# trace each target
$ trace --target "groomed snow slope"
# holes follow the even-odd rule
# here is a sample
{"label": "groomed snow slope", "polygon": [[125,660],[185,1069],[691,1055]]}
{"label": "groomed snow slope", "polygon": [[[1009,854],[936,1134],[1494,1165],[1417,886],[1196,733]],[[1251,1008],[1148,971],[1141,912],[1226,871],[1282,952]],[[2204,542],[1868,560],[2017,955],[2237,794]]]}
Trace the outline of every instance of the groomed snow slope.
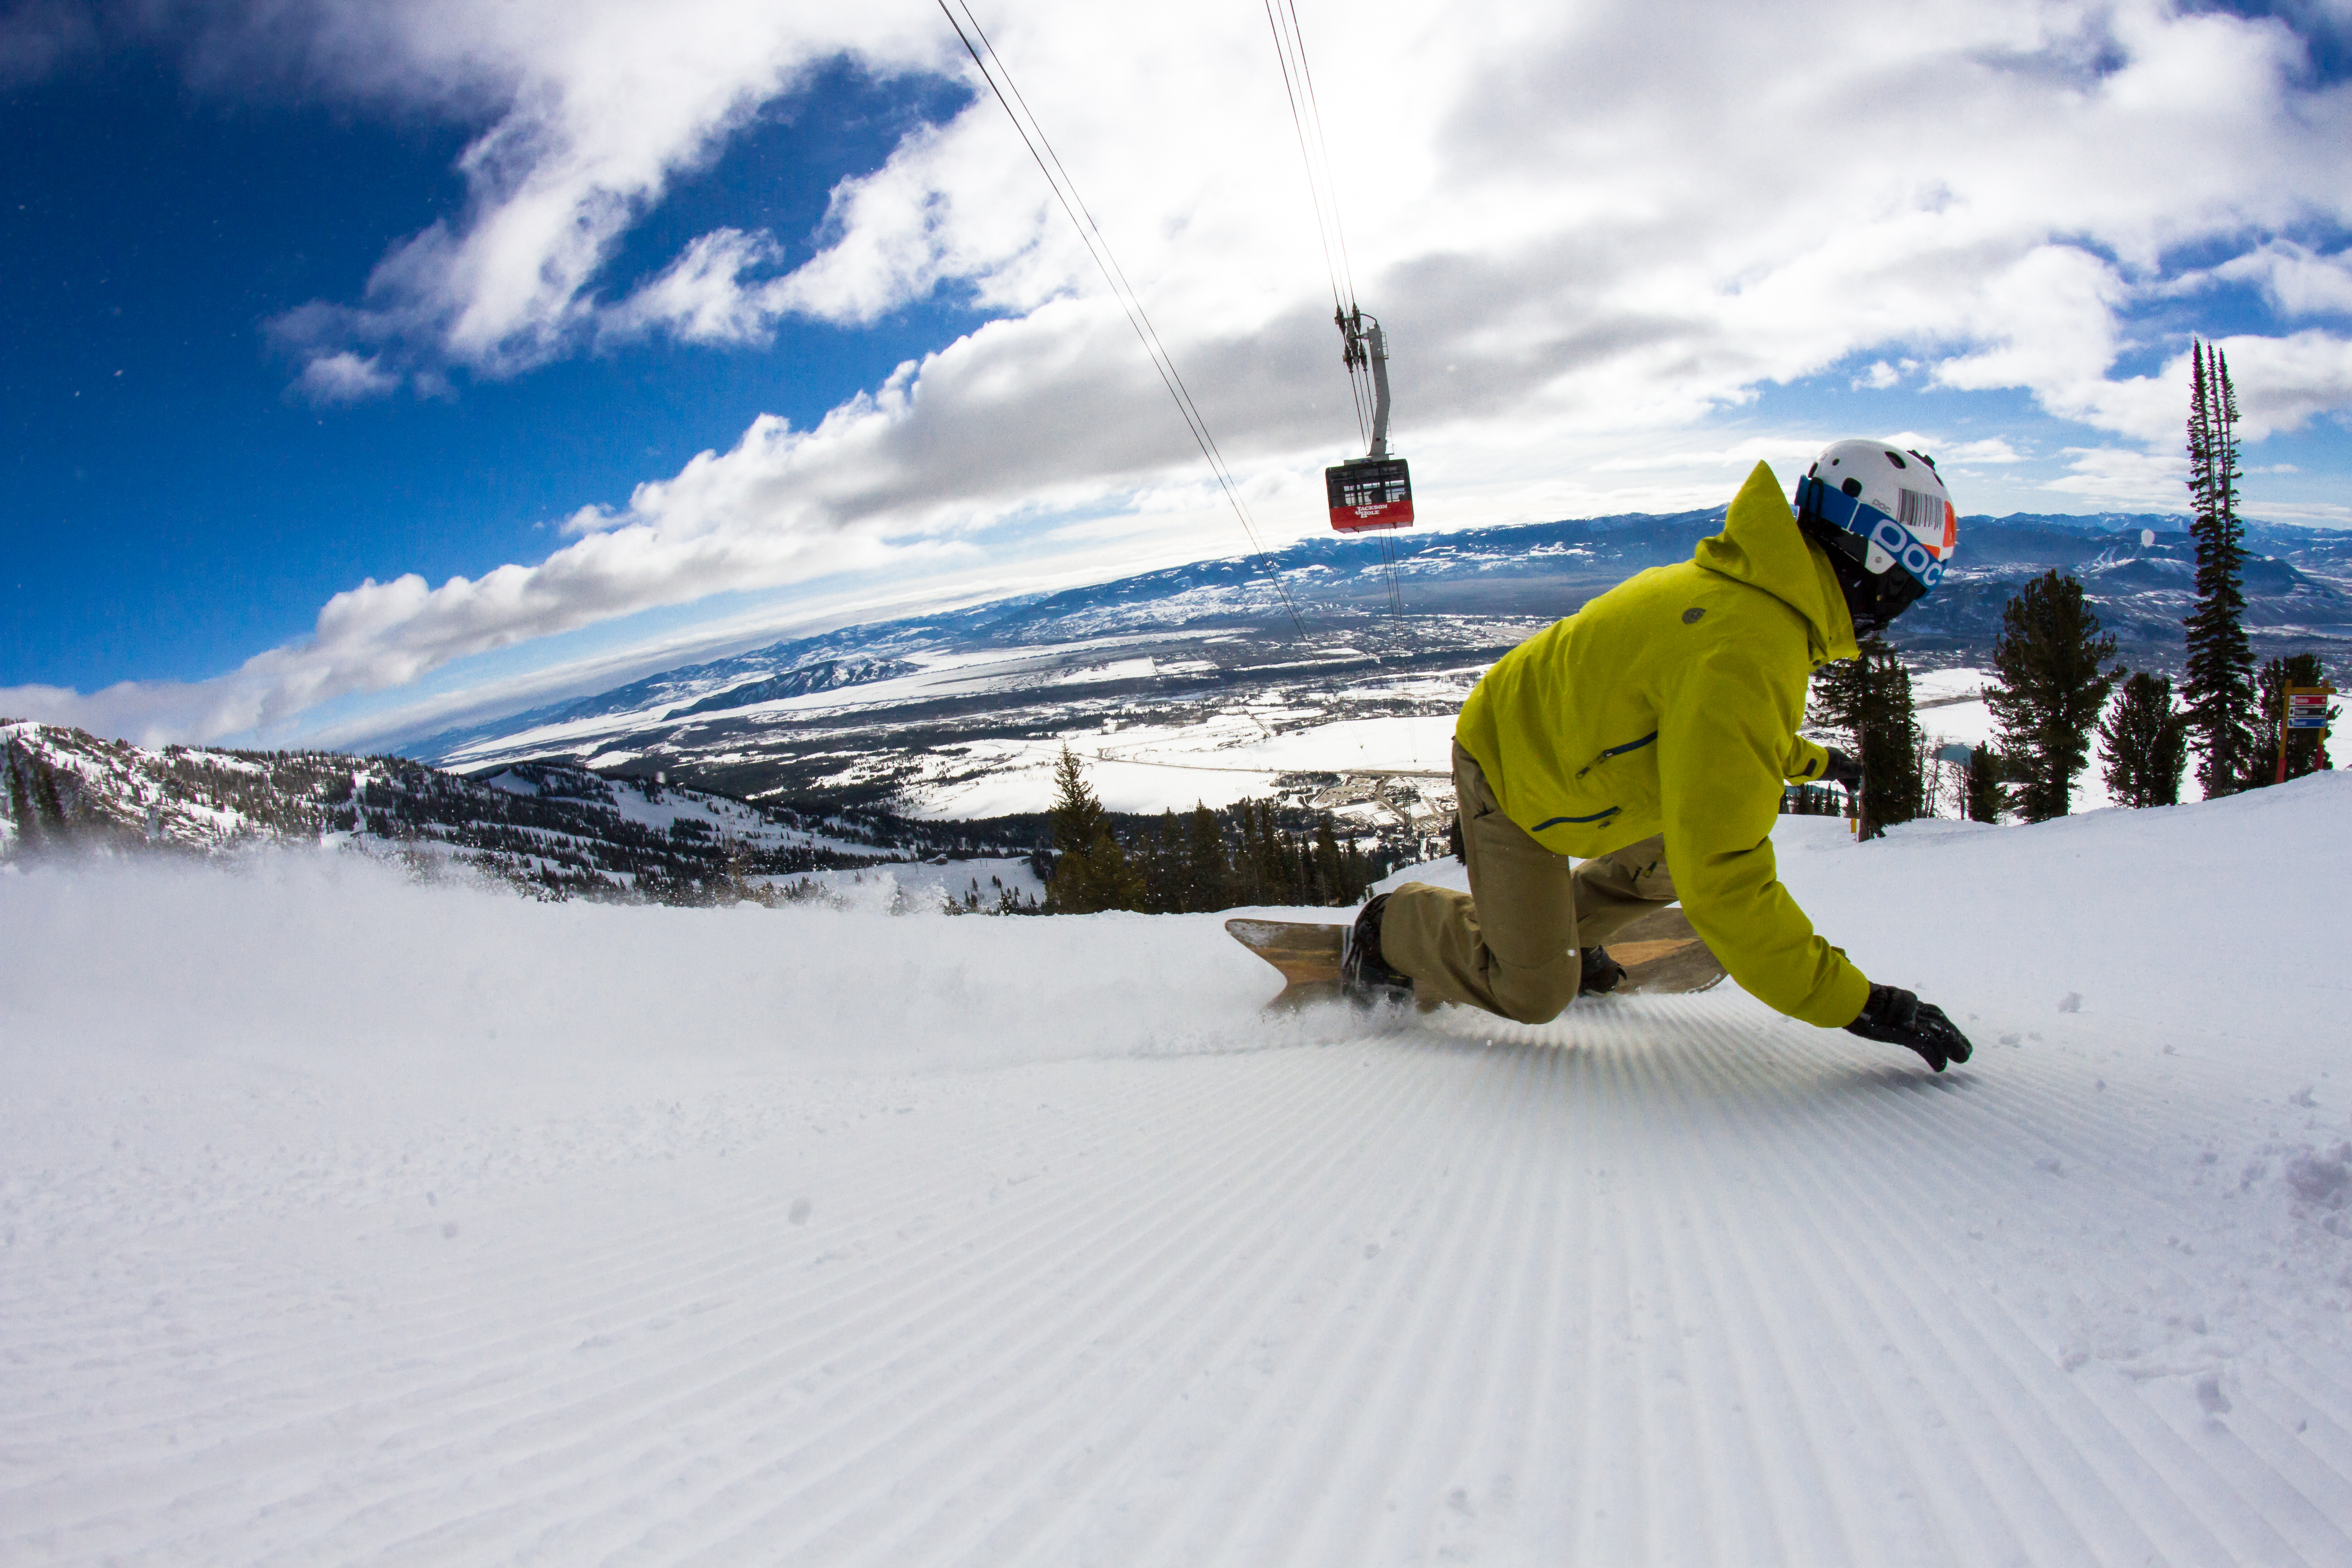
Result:
{"label": "groomed snow slope", "polygon": [[246,875],[136,868],[0,878],[0,1561],[95,1563],[2352,1563],[2352,1128],[2341,905],[2352,858],[2352,781],[2336,774],[2221,803],[2009,829],[1927,828],[1856,848],[1818,819],[1784,822],[1787,879],[1867,970],[1942,1001],[1979,1040],[1977,1061],[1937,1079],[1895,1050],[1778,1019],[1738,994],[1587,1003],[1539,1030],[1471,1016],[1259,1017],[1276,978],[1204,918],[960,919],[830,910],[605,909],[401,884],[380,867],[286,858]]}

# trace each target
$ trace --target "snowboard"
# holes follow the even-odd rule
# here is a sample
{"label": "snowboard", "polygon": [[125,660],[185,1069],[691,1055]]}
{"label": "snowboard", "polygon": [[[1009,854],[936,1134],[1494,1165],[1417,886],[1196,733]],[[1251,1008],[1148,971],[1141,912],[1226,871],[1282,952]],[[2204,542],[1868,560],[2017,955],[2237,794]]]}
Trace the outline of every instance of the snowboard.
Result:
{"label": "snowboard", "polygon": [[[1619,931],[1607,944],[1609,952],[1626,969],[1625,978],[1605,995],[1675,994],[1706,991],[1725,978],[1725,970],[1691,927],[1679,906],[1669,906],[1645,914]],[[1268,1011],[1288,1011],[1344,996],[1339,976],[1346,925],[1234,918],[1224,922],[1229,934],[1283,974],[1286,986],[1265,1005]]]}

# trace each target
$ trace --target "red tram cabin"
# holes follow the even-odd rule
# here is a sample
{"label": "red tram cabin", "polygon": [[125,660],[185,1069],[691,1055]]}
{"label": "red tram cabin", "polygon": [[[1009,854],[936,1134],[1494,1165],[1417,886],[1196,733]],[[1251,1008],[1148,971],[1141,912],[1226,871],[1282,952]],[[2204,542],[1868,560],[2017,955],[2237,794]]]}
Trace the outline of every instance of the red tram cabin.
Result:
{"label": "red tram cabin", "polygon": [[1411,527],[1414,516],[1408,463],[1402,458],[1367,458],[1353,459],[1326,469],[1327,493],[1332,529],[1347,533]]}

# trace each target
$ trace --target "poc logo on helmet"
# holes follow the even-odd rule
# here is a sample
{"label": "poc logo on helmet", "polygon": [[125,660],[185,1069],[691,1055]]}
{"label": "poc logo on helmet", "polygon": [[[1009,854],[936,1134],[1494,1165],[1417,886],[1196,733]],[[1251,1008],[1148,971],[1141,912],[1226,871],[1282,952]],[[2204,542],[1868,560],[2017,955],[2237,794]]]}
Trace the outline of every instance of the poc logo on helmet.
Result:
{"label": "poc logo on helmet", "polygon": [[1944,571],[1943,563],[1920,542],[1909,529],[1882,515],[1871,531],[1870,542],[1898,561],[1909,574],[1919,580],[1925,589],[1931,590],[1938,584]]}

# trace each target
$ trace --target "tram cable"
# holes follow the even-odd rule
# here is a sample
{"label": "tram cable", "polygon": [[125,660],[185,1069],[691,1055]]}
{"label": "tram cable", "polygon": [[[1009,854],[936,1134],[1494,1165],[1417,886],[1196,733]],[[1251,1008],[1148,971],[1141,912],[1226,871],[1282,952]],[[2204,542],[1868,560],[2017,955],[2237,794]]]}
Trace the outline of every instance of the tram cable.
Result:
{"label": "tram cable", "polygon": [[[1409,466],[1387,451],[1388,394],[1386,338],[1378,319],[1366,315],[1357,300],[1335,182],[1296,0],[1262,0],[1280,66],[1323,250],[1360,432],[1367,440],[1368,455],[1326,469],[1327,500],[1333,530],[1342,532],[1385,531],[1412,525],[1413,518]],[[1395,545],[1383,536],[1380,552],[1391,610],[1402,628],[1404,612]]]}
{"label": "tram cable", "polygon": [[1306,636],[1302,616],[1263,544],[1237,483],[1164,344],[1064,164],[1014,83],[1008,67],[988,39],[964,0],[938,0],[940,7],[1013,124],[1129,320],[1242,526],[1255,555],[1280,599],[1300,642]]}
{"label": "tram cable", "polygon": [[[1354,302],[1352,273],[1323,130],[1294,5],[1286,0],[1278,9],[1276,0],[1264,0],[1264,7],[1276,52],[1316,217],[1319,242],[1325,257],[1336,320],[1343,319]],[[1360,433],[1369,444],[1370,431],[1365,390],[1351,363],[1349,382]],[[1311,121],[1315,137],[1310,147],[1307,127]]]}

